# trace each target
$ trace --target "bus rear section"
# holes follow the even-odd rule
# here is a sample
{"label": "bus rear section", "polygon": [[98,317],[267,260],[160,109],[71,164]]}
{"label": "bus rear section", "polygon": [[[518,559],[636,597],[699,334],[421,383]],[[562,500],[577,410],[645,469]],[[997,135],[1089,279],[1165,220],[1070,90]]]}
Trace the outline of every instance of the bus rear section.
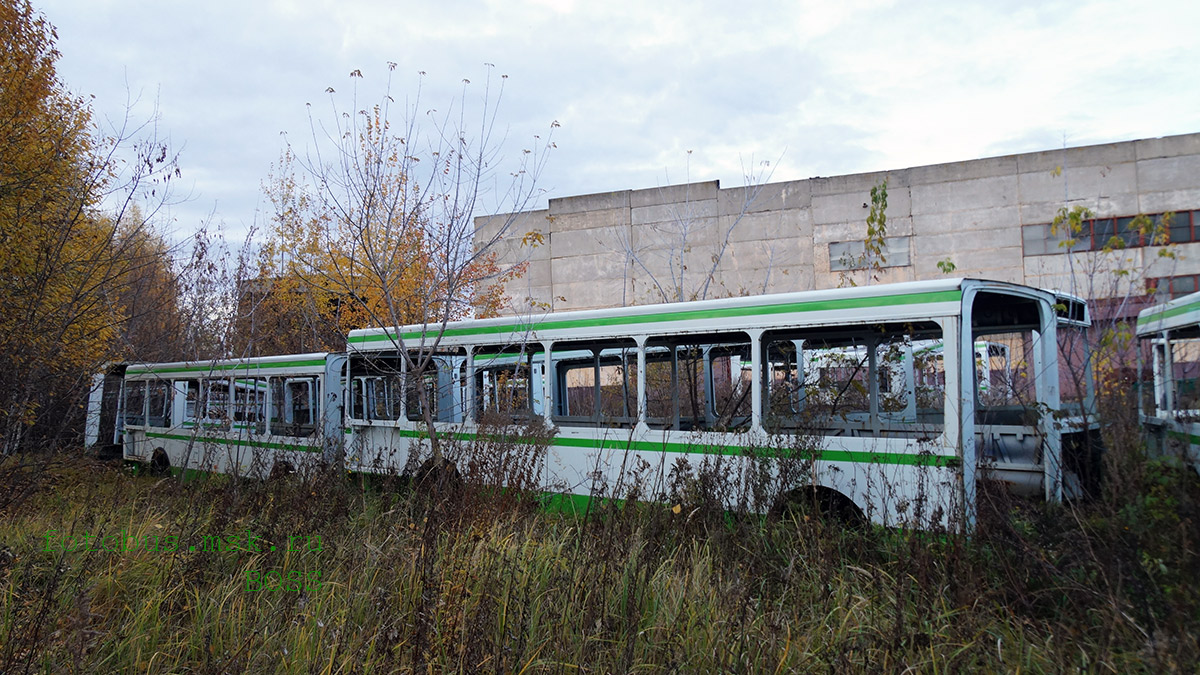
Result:
{"label": "bus rear section", "polygon": [[89,392],[85,422],[85,449],[91,450],[103,458],[119,458],[122,454],[122,440],[121,436],[123,419],[120,414],[120,407],[126,363],[108,364],[103,370],[93,376]]}
{"label": "bus rear section", "polygon": [[263,477],[321,464],[340,464],[343,441],[342,412],[344,355],[318,353],[203,362],[146,363],[130,364],[125,370],[117,420],[118,432],[124,458],[160,473],[200,472]]}
{"label": "bus rear section", "polygon": [[1152,452],[1176,457],[1200,474],[1200,293],[1195,293],[1140,311],[1137,322],[1137,334],[1140,342],[1139,357],[1139,416]]}

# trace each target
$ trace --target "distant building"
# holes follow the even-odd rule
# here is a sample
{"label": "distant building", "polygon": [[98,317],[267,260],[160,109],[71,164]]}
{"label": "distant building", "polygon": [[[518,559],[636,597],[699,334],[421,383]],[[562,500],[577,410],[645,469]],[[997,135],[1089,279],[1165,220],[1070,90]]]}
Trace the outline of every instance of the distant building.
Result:
{"label": "distant building", "polygon": [[[729,239],[706,296],[832,288],[848,282],[867,283],[864,270],[855,269],[863,250],[871,188],[888,180],[886,261],[876,268],[877,283],[946,277],[947,262],[955,266],[948,275],[991,278],[1074,292],[1089,298],[1144,298],[1148,286],[1161,297],[1200,290],[1200,135],[1194,134],[1080,147],[870,173],[766,184],[759,187],[721,188],[717,181],[551,199],[547,209],[520,214],[514,232],[500,246],[502,262],[529,261],[527,274],[505,288],[516,312],[532,303],[550,303],[557,309],[582,309],[664,301],[661,289],[682,289],[686,297],[699,292],[729,230]],[[1167,257],[1129,227],[1136,215],[1159,217],[1167,211],[1176,214],[1169,230],[1176,257]],[[1061,208],[1081,206],[1095,213],[1069,248],[1064,230],[1052,234],[1050,225]],[[521,236],[534,229],[543,233],[544,244],[535,248],[520,245]],[[481,234],[492,232],[501,219],[483,216],[475,222]],[[1106,254],[1100,250],[1116,235],[1127,245],[1123,251]],[[1121,303],[1120,314],[1135,312],[1142,304]],[[1115,274],[1117,267],[1134,271],[1128,275]]]}

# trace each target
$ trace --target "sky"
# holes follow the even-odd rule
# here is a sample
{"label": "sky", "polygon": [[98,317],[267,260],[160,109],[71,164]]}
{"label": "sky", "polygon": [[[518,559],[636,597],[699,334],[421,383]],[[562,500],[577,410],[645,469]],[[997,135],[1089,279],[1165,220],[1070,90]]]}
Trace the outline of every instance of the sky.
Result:
{"label": "sky", "polygon": [[[724,187],[743,186],[747,172],[779,182],[1200,131],[1200,55],[1194,29],[1200,22],[1200,2],[826,0],[782,2],[508,0],[416,2],[402,0],[212,0],[184,3],[132,0],[33,0],[58,31],[59,76],[72,92],[93,98],[94,115],[103,125],[154,118],[156,131],[178,153],[181,172],[170,207],[159,214],[172,237],[185,238],[205,221],[220,225],[235,239],[264,222],[263,184],[288,143],[300,154],[312,149],[340,112],[366,107],[388,95],[415,108],[448,110],[465,96],[467,116],[477,115],[487,83],[496,114],[498,166],[515,166],[525,149],[555,144],[538,179],[537,208],[551,198],[716,179]],[[488,212],[504,211],[503,190],[480,202]]]}

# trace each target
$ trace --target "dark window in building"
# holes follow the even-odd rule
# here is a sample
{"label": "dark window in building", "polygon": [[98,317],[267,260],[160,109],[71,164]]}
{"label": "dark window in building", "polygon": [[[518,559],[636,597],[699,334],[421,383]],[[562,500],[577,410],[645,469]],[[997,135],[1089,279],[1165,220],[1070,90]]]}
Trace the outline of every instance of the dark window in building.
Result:
{"label": "dark window in building", "polygon": [[1093,237],[1093,250],[1101,250],[1109,245],[1116,233],[1112,218],[1103,218],[1090,221]]}
{"label": "dark window in building", "polygon": [[1023,224],[1022,242],[1026,257],[1092,250],[1099,251],[1107,247],[1122,248],[1162,245],[1162,234],[1167,234],[1170,243],[1176,244],[1200,241],[1200,234],[1197,230],[1197,224],[1200,219],[1200,210],[1185,210],[1172,213],[1169,222],[1164,223],[1165,213],[1146,215],[1154,225],[1152,230],[1135,224],[1139,216],[1126,216],[1098,218],[1081,221],[1080,232],[1068,232],[1069,225],[1064,223],[1054,233],[1050,224]]}
{"label": "dark window in building", "polygon": [[1134,247],[1142,245],[1141,232],[1133,226],[1134,217],[1122,217],[1116,219],[1117,226],[1116,227],[1117,235],[1123,243],[1123,247]]}
{"label": "dark window in building", "polygon": [[[1174,214],[1169,223],[1169,235],[1171,243],[1181,243],[1195,241],[1195,236],[1193,228],[1193,222],[1195,212],[1187,211],[1182,211]],[[1161,224],[1163,216],[1160,215],[1155,218],[1157,224]]]}
{"label": "dark window in building", "polygon": [[1154,295],[1157,301],[1163,302],[1196,292],[1200,285],[1200,275],[1177,275],[1179,276],[1146,279],[1147,292]]}

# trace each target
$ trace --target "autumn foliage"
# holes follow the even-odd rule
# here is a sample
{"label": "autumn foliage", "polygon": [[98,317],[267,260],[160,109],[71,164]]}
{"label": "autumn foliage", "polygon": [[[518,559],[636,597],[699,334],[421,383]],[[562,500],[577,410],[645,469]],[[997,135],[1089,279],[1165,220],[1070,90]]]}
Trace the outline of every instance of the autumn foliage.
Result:
{"label": "autumn foliage", "polygon": [[[139,211],[129,208],[143,186],[169,178],[174,166],[162,145],[135,146],[139,163],[132,173],[123,172],[114,159],[125,139],[97,133],[87,100],[69,93],[55,71],[58,56],[54,28],[26,2],[4,1],[0,3],[0,271],[0,420],[0,443],[5,454],[55,440],[78,425],[81,398],[91,373],[103,362],[132,347],[150,327],[145,323],[134,328],[126,320],[135,315],[148,315],[154,302],[171,303],[170,292],[156,278],[169,273],[162,240],[147,229]],[[126,195],[114,212],[102,213],[102,201],[119,190]],[[158,289],[157,297],[128,290],[134,281]]]}
{"label": "autumn foliage", "polygon": [[[489,139],[495,114],[485,107],[482,126],[456,130],[457,117],[418,122],[417,107],[406,109],[395,130],[387,92],[377,106],[354,106],[355,115],[336,110],[330,132],[302,154],[289,147],[264,187],[271,209],[260,246],[249,244],[233,258],[202,222],[181,244],[172,244],[157,225],[157,209],[169,201],[170,185],[180,174],[173,153],[153,136],[154,126],[125,120],[98,126],[88,99],[71,93],[55,71],[59,55],[54,27],[23,0],[0,0],[0,373],[0,454],[42,447],[65,447],[78,437],[91,378],[109,362],[150,362],[344,350],[346,333],[355,328],[420,323],[435,327],[465,316],[489,316],[501,311],[503,283],[524,271],[521,266],[501,269],[492,248],[508,228],[499,228],[491,241],[478,242],[473,220],[478,201],[498,162]],[[513,215],[527,207],[545,152],[524,150],[507,194]],[[425,367],[419,360],[408,365],[413,373]]]}
{"label": "autumn foliage", "polygon": [[258,355],[344,349],[345,334],[357,328],[424,323],[436,324],[469,316],[493,316],[502,309],[502,282],[524,272],[522,266],[500,270],[495,252],[472,255],[470,241],[452,230],[456,224],[439,221],[424,202],[430,198],[408,173],[403,141],[392,134],[380,106],[369,112],[352,145],[353,168],[343,185],[347,193],[334,193],[311,184],[313,166],[301,164],[289,147],[263,187],[272,209],[264,241],[259,250],[257,278],[244,282],[234,343],[237,354]]}

